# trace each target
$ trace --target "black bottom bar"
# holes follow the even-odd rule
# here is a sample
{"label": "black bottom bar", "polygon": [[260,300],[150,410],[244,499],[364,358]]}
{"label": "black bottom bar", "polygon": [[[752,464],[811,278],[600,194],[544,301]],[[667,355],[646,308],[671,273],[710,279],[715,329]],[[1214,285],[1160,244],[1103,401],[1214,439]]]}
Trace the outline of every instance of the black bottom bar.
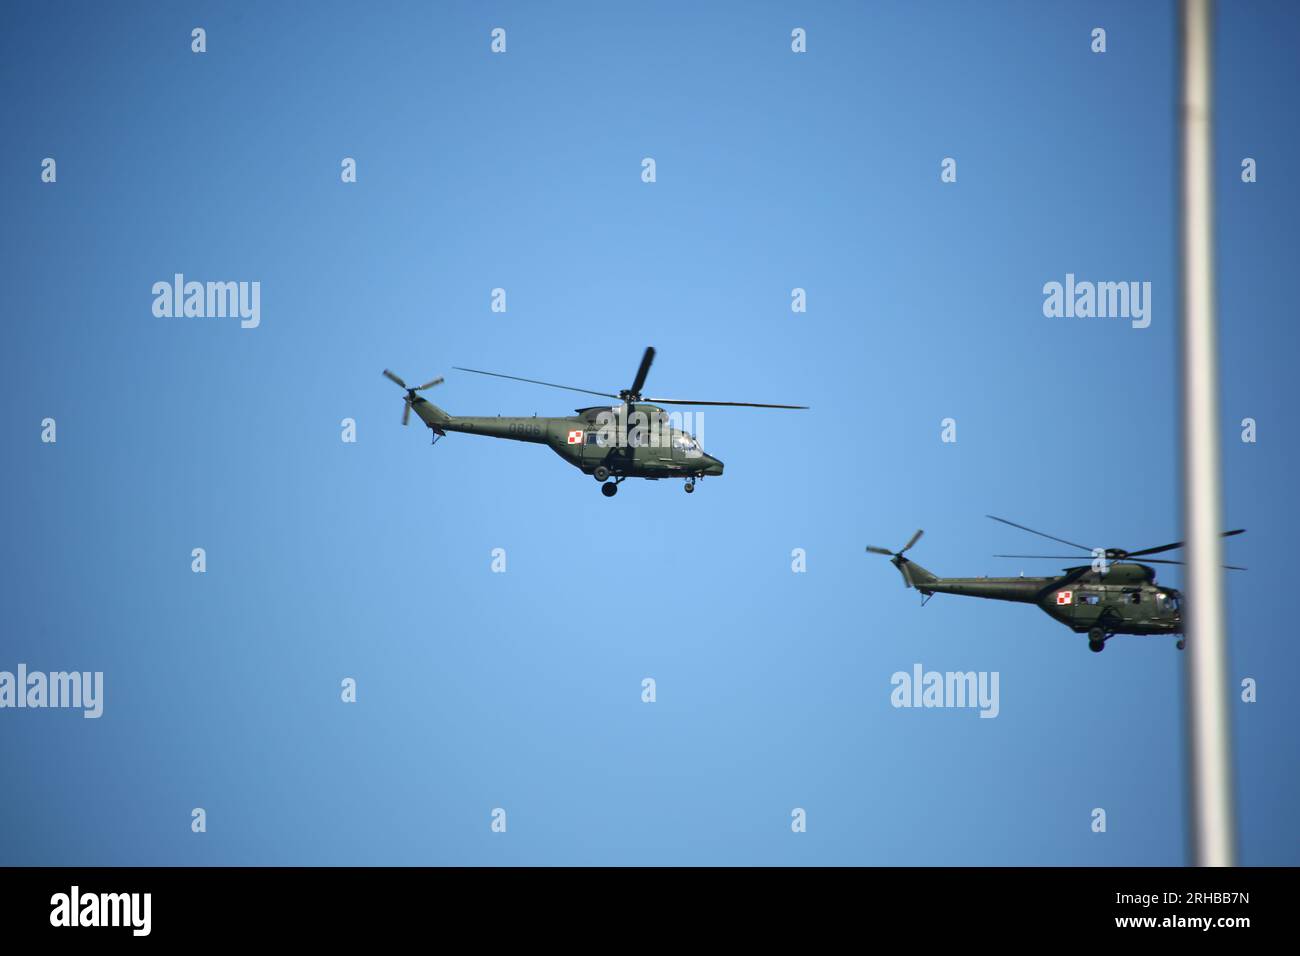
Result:
{"label": "black bottom bar", "polygon": [[1006,940],[1103,934],[1154,937],[1193,934],[1228,943],[1255,930],[1281,930],[1289,920],[1282,913],[1295,881],[1295,869],[595,869],[99,868],[0,869],[0,916],[7,940],[33,936],[49,941],[74,935],[79,944],[134,937],[205,943],[285,937],[334,943],[409,938],[414,932],[441,938],[457,927],[489,934],[494,944],[515,936],[535,946],[558,933],[582,935],[611,929],[607,942],[682,939],[677,933],[707,930],[740,938],[832,933],[924,939]]}

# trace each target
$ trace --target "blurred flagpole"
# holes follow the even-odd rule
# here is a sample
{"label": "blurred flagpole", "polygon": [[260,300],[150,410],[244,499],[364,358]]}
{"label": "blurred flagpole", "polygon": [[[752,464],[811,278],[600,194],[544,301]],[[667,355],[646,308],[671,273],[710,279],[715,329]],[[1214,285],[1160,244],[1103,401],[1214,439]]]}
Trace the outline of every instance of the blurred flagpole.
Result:
{"label": "blurred flagpole", "polygon": [[1233,798],[1226,617],[1222,563],[1219,401],[1214,275],[1212,97],[1212,0],[1181,0],[1181,97],[1179,119],[1181,142],[1181,291],[1182,295],[1181,368],[1183,503],[1187,550],[1186,718],[1187,722],[1192,856],[1196,866],[1235,866],[1235,822]]}

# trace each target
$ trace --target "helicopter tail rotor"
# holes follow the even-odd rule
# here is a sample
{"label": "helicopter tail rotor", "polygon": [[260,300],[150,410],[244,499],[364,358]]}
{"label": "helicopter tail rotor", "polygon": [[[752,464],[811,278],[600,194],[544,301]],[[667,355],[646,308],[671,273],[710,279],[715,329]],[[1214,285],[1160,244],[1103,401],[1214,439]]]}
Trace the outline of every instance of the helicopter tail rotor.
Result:
{"label": "helicopter tail rotor", "polygon": [[871,553],[891,557],[893,563],[899,570],[904,580],[905,588],[912,588],[916,586],[913,568],[922,573],[928,578],[934,578],[929,573],[905,558],[904,554],[914,546],[921,538],[924,530],[918,529],[909,541],[900,549],[896,552],[877,546],[867,546],[865,550]]}
{"label": "helicopter tail rotor", "polygon": [[408,425],[412,405],[417,400],[417,393],[444,383],[444,378],[440,376],[430,381],[415,387],[408,386],[402,378],[385,368],[383,375],[405,390],[406,392],[402,417],[402,426]]}

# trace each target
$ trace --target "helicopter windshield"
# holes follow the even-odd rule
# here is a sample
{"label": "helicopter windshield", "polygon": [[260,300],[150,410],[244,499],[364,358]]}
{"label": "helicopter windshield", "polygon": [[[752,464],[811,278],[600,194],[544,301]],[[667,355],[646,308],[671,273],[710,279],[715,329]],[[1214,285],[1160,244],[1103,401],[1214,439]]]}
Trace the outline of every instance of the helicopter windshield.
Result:
{"label": "helicopter windshield", "polygon": [[692,436],[684,432],[674,432],[672,439],[673,447],[675,451],[679,451],[688,456],[697,456],[703,453],[702,449],[698,441]]}
{"label": "helicopter windshield", "polygon": [[1158,602],[1163,609],[1172,611],[1176,611],[1180,609],[1181,603],[1178,597],[1172,594],[1160,593],[1157,596]]}

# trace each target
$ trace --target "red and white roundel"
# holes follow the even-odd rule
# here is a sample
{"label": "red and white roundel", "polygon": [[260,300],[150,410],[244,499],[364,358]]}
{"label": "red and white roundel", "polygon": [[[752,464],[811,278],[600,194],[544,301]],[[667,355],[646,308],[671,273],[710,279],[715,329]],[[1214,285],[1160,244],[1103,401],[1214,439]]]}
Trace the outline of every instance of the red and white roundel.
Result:
{"label": "red and white roundel", "polygon": [[1073,592],[1069,590],[1059,591],[1056,597],[1056,603],[1059,605],[1071,605],[1073,597]]}
{"label": "red and white roundel", "polygon": [[582,444],[584,433],[582,430],[570,430],[567,439],[569,445]]}

